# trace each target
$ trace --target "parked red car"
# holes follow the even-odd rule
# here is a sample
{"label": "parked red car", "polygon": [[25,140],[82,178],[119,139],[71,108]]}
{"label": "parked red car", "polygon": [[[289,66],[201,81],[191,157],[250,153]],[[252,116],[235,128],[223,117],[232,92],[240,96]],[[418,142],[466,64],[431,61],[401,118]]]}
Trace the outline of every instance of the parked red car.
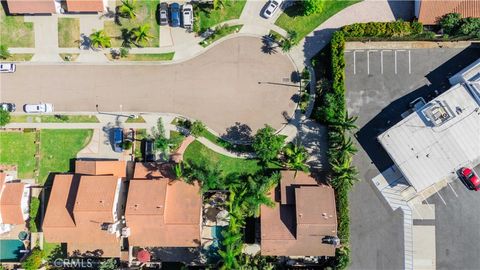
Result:
{"label": "parked red car", "polygon": [[462,177],[466,184],[476,191],[479,191],[480,189],[480,180],[479,178],[472,169],[463,167],[465,168],[463,168],[460,169],[460,177]]}

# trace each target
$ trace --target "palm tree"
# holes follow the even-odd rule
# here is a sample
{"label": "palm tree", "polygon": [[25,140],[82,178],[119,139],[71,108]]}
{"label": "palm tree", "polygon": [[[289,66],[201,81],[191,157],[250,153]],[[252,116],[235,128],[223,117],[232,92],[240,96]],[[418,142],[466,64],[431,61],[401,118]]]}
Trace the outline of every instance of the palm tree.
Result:
{"label": "palm tree", "polygon": [[150,26],[150,25],[146,23],[141,25],[136,28],[132,29],[132,35],[137,45],[139,44],[140,45],[144,46],[148,43],[149,39],[153,37],[153,36],[149,34]]}
{"label": "palm tree", "polygon": [[345,131],[349,131],[354,129],[358,129],[358,128],[355,123],[358,118],[359,117],[355,116],[350,117],[348,114],[348,112],[346,112],[343,120],[330,122],[329,124],[334,127],[338,127]]}
{"label": "palm tree", "polygon": [[281,47],[283,52],[289,52],[294,46],[298,44],[298,43],[297,39],[298,35],[296,31],[291,30],[287,32],[287,38],[284,39],[281,43]]}
{"label": "palm tree", "polygon": [[334,188],[338,188],[339,186],[347,184],[350,188],[353,184],[359,180],[357,177],[358,172],[357,171],[355,167],[351,165],[351,157],[348,157],[341,161],[342,160],[333,160],[331,163],[333,173],[334,171],[334,176],[332,180],[332,185]]}
{"label": "palm tree", "polygon": [[107,36],[104,30],[95,31],[94,29],[94,31],[91,35],[90,33],[91,46],[93,47],[102,48],[110,48],[111,46],[111,41],[110,37]]}
{"label": "palm tree", "polygon": [[210,190],[221,189],[225,189],[224,179],[221,174],[221,171],[216,167],[214,167],[205,163],[191,163],[186,165],[184,169],[184,174],[190,181],[197,180],[201,183],[201,192],[204,193]]}
{"label": "palm tree", "polygon": [[289,143],[288,145],[284,147],[283,151],[285,159],[285,163],[286,167],[295,170],[295,175],[298,170],[300,170],[306,172],[308,171],[308,167],[305,163],[308,158],[308,153],[306,149],[302,146],[298,144],[294,143]]}
{"label": "palm tree", "polygon": [[6,59],[11,56],[11,55],[7,46],[2,44],[1,46],[0,44],[0,59]]}
{"label": "palm tree", "polygon": [[135,19],[136,17],[136,0],[121,0],[122,4],[119,8],[119,13],[124,17],[131,19]]}

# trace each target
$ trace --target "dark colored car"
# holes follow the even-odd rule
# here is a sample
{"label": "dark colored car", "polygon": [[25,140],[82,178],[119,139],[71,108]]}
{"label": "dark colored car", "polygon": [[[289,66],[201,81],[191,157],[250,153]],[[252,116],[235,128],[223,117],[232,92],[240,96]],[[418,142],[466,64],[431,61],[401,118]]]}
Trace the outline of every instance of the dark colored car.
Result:
{"label": "dark colored car", "polygon": [[472,169],[464,167],[459,170],[459,174],[461,178],[465,181],[465,184],[475,191],[479,191],[480,189],[480,180],[479,178]]}
{"label": "dark colored car", "polygon": [[144,152],[143,150],[144,157],[144,161],[147,162],[151,162],[155,161],[154,146],[154,140],[148,139],[147,138],[144,142]]}
{"label": "dark colored car", "polygon": [[158,8],[159,20],[159,24],[162,25],[168,25],[168,4],[164,2],[163,2],[159,4]]}
{"label": "dark colored car", "polygon": [[2,109],[9,112],[13,112],[17,109],[16,108],[15,104],[11,103],[0,103],[0,109]]}
{"label": "dark colored car", "polygon": [[172,3],[170,6],[171,25],[173,27],[179,27],[180,25],[180,5],[177,3]]}
{"label": "dark colored car", "polygon": [[123,141],[123,129],[121,128],[114,128],[113,131],[113,139],[114,145],[113,143],[113,148],[115,152],[121,152],[123,151],[122,147]]}

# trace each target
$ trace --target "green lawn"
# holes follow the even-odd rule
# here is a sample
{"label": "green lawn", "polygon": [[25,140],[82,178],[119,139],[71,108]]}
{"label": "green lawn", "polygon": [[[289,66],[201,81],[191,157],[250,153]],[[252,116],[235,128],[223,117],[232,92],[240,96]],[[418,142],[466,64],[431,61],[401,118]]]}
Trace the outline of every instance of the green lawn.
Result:
{"label": "green lawn", "polygon": [[177,150],[185,137],[180,133],[181,132],[171,130],[170,133],[170,138],[175,144],[170,146],[170,152],[173,152]]}
{"label": "green lawn", "polygon": [[64,48],[73,48],[79,46],[78,40],[80,39],[80,18],[58,18],[58,43],[59,47]]}
{"label": "green lawn", "polygon": [[225,5],[223,8],[215,10],[208,8],[212,6],[208,4],[199,4],[195,11],[195,20],[199,20],[200,29],[197,29],[201,32],[222,22],[234,19],[238,19],[242,12],[246,2],[246,0],[237,0],[233,1],[224,1]]}
{"label": "green lawn", "polygon": [[226,36],[238,31],[242,28],[243,25],[235,25],[231,26],[226,26],[225,29],[222,30],[218,33],[216,33],[210,36],[199,43],[201,46],[206,47],[210,45],[212,43]]}
{"label": "green lawn", "polygon": [[[108,36],[112,37],[112,47],[120,47],[122,44],[122,29],[130,30],[144,23],[148,23],[150,26],[150,33],[153,37],[150,39],[150,43],[147,47],[159,47],[159,26],[156,20],[156,8],[159,3],[159,0],[151,0],[147,1],[136,1],[137,8],[136,10],[137,18],[132,20],[125,18],[119,18],[120,25],[115,23],[114,21],[104,21],[104,29]],[[119,6],[121,5],[121,1],[117,0],[115,5]]]}
{"label": "green lawn", "polygon": [[200,134],[201,136],[214,143],[217,145],[229,150],[240,152],[252,152],[254,151],[251,145],[235,145],[218,137],[212,133],[207,130],[206,130]]}
{"label": "green lawn", "polygon": [[53,115],[11,115],[11,123],[97,123],[99,122],[96,116],[92,115],[62,115],[66,118],[57,117]]}
{"label": "green lawn", "polygon": [[143,117],[141,116],[136,117],[138,118],[128,118],[126,121],[126,123],[145,123],[145,121]]}
{"label": "green lawn", "polygon": [[0,16],[0,44],[6,45],[9,47],[34,47],[34,38],[33,23],[29,22],[25,22],[23,16],[7,16],[4,9],[4,5],[1,5]]}
{"label": "green lawn", "polygon": [[27,53],[23,54],[12,54],[6,59],[5,59],[6,61],[21,62],[26,61],[30,61],[34,54],[30,54]]}
{"label": "green lawn", "polygon": [[303,16],[300,14],[300,10],[298,6],[294,5],[286,9],[284,13],[282,13],[275,23],[278,26],[286,30],[287,31],[291,30],[296,31],[298,36],[297,41],[303,39],[304,37],[329,18],[337,13],[343,9],[351,5],[360,1],[361,0],[347,0],[345,1],[329,1],[326,3],[325,10],[317,14],[313,14],[308,16]]}
{"label": "green lawn", "polygon": [[35,137],[35,132],[0,132],[0,163],[10,165],[17,165],[18,175],[19,178],[34,178],[35,158],[35,143],[34,145]]}
{"label": "green lawn", "polygon": [[45,183],[50,172],[68,172],[70,169],[70,160],[76,158],[76,154],[88,144],[93,133],[93,130],[59,130],[47,129],[41,131],[41,146],[40,151],[41,151],[39,176],[38,183]]}
{"label": "green lawn", "polygon": [[[171,52],[167,53],[147,54],[130,54],[126,57],[118,59],[114,60],[121,61],[168,61],[173,59],[175,53],[174,52]],[[107,54],[107,57],[111,60],[113,60],[111,56],[111,54]]]}
{"label": "green lawn", "polygon": [[188,162],[192,162],[201,164],[208,163],[212,164],[212,166],[219,168],[225,175],[236,172],[241,173],[254,173],[258,172],[261,168],[257,160],[252,160],[233,158],[222,155],[215,152],[202,145],[199,141],[194,141],[189,145],[184,154],[184,160]]}

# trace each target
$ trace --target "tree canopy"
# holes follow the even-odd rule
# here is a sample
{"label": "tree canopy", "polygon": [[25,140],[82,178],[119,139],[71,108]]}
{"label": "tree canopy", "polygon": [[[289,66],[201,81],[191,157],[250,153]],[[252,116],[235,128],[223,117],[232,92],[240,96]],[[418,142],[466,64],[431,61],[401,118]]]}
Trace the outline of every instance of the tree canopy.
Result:
{"label": "tree canopy", "polygon": [[265,127],[258,130],[254,137],[253,141],[252,146],[257,156],[261,161],[265,163],[275,160],[279,154],[284,144],[285,139],[281,136],[275,134],[275,130],[269,125],[265,125]]}

